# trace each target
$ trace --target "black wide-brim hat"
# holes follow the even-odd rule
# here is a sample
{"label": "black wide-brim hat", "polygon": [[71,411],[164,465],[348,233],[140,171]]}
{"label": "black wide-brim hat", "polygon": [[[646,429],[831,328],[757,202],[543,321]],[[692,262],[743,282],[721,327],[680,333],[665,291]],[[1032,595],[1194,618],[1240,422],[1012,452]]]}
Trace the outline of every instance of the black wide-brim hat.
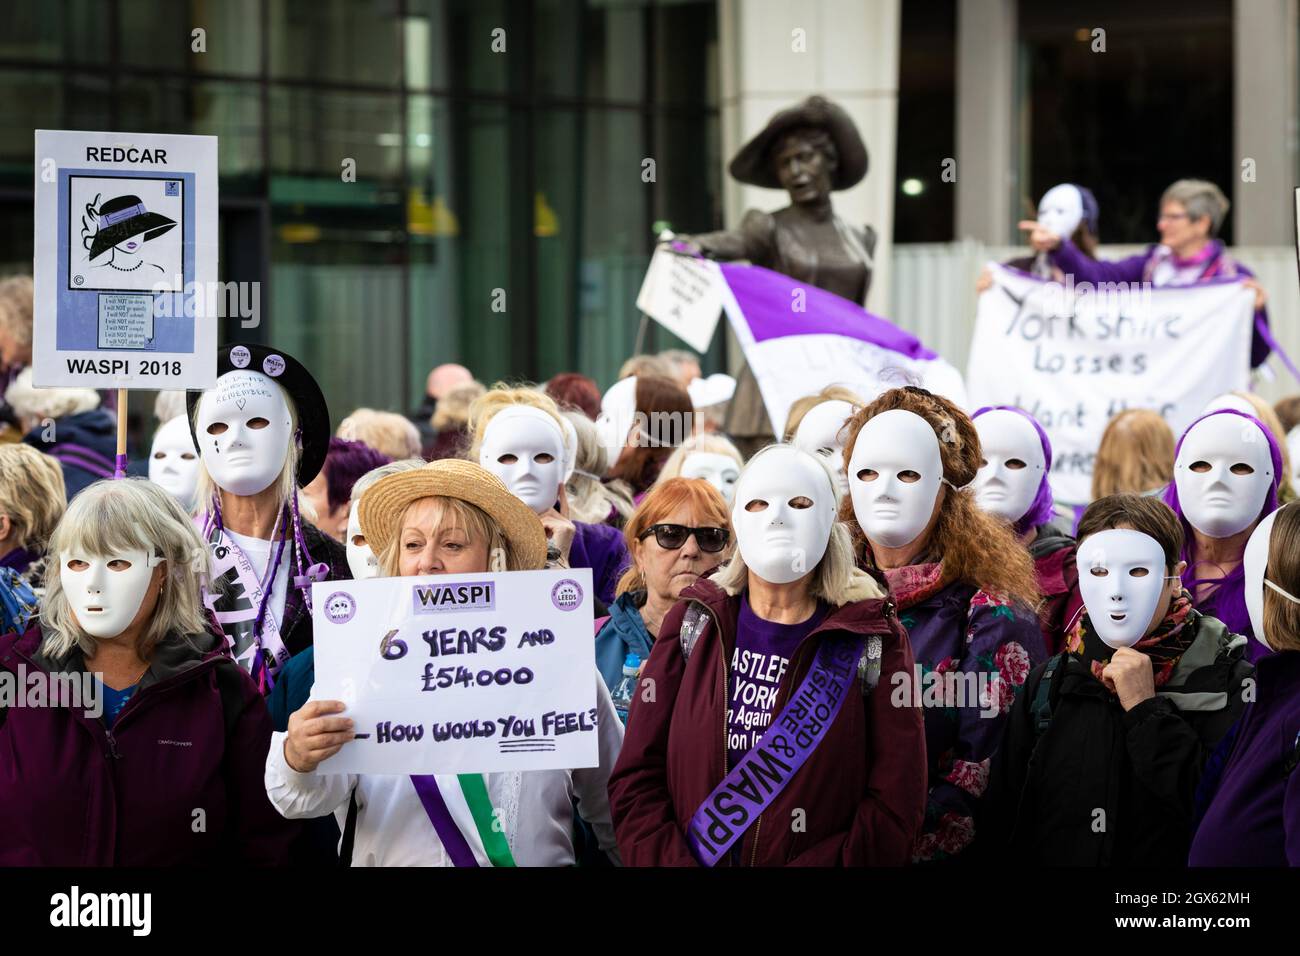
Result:
{"label": "black wide-brim hat", "polygon": [[146,211],[138,196],[126,195],[105,202],[96,213],[102,218],[131,210],[138,210],[126,218],[98,230],[93,239],[88,258],[92,260],[119,243],[143,233],[143,241],[147,242],[162,235],[175,227],[176,221],[158,213]]}
{"label": "black wide-brim hat", "polygon": [[[303,365],[284,351],[266,346],[246,343],[230,343],[219,348],[217,359],[217,376],[243,370],[261,373],[282,386],[293,399],[297,412],[302,445],[297,471],[297,484],[301,487],[309,483],[319,474],[327,455],[331,434],[329,413],[324,395],[315,379]],[[189,390],[187,394],[187,406],[191,432],[196,447],[200,447],[194,428],[195,413],[203,391]]]}
{"label": "black wide-brim hat", "polygon": [[814,95],[795,106],[776,113],[762,130],[739,150],[728,166],[730,175],[739,182],[766,188],[783,189],[772,161],[772,151],[780,137],[787,132],[801,128],[823,128],[834,142],[838,156],[837,166],[832,177],[832,190],[842,190],[851,187],[864,178],[868,168],[868,152],[853,120],[844,109],[823,97]]}

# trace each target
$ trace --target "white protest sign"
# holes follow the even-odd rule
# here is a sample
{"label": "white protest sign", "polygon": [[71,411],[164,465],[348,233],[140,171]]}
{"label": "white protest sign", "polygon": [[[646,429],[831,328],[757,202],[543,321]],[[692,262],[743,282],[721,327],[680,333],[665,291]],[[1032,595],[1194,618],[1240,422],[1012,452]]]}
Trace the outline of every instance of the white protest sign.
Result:
{"label": "white protest sign", "polygon": [[36,130],[33,382],[41,387],[204,389],[215,382],[217,321],[208,291],[217,289],[217,136]]}
{"label": "white protest sign", "polygon": [[1054,496],[1063,503],[1080,504],[1090,501],[1093,460],[1104,428],[1113,416],[1128,408],[1150,408],[1163,414],[1177,438],[1215,396],[1248,385],[1254,293],[1237,282],[1154,288],[1137,284],[1064,285],[1037,279],[993,265],[994,285],[980,296],[967,376],[972,405],[1016,405],[1031,413],[1045,429],[1054,448],[1050,481]]}
{"label": "white protest sign", "polygon": [[319,773],[425,774],[572,769],[598,765],[591,569],[552,570],[351,580],[312,584],[315,674],[312,699],[342,700],[358,736],[320,766]]}
{"label": "white protest sign", "polygon": [[722,303],[721,292],[717,285],[717,273],[708,262],[691,256],[675,254],[662,244],[655,250],[636,301],[638,308],[700,353],[708,350],[721,314]]}

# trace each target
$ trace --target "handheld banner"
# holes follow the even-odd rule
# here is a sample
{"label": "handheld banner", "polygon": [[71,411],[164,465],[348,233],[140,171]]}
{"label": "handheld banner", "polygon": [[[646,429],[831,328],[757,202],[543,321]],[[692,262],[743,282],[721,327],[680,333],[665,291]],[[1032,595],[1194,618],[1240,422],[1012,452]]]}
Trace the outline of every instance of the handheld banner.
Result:
{"label": "handheld banner", "polygon": [[972,405],[1016,405],[1034,415],[1049,436],[1054,451],[1050,482],[1057,501],[1078,505],[1090,501],[1093,459],[1108,421],[1127,408],[1149,408],[1160,412],[1178,437],[1214,397],[1248,385],[1254,293],[1236,281],[1163,288],[1124,283],[1061,285],[992,264],[994,284],[980,296],[967,376]]}
{"label": "handheld banner", "polygon": [[33,380],[34,385],[96,388],[204,389],[215,382],[217,318],[212,300],[217,290],[217,137],[179,135],[36,130]]}
{"label": "handheld banner", "polygon": [[718,287],[716,270],[705,260],[672,252],[662,244],[654,253],[636,301],[638,309],[680,338],[696,351],[702,353],[708,351],[721,315],[721,293]]}
{"label": "handheld banner", "polygon": [[598,765],[591,569],[552,570],[370,579],[314,583],[312,592],[316,679],[311,699],[344,701],[358,736],[320,766],[318,773],[437,774],[584,768]]}

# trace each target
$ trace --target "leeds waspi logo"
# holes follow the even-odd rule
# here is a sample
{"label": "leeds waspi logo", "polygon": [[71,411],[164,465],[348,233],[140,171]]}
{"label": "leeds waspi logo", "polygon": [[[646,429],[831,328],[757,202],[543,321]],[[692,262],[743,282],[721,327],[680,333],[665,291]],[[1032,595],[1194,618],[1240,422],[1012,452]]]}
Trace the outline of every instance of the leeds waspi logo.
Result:
{"label": "leeds waspi logo", "polygon": [[495,583],[491,581],[418,585],[413,586],[413,613],[418,614],[428,614],[442,611],[495,610]]}

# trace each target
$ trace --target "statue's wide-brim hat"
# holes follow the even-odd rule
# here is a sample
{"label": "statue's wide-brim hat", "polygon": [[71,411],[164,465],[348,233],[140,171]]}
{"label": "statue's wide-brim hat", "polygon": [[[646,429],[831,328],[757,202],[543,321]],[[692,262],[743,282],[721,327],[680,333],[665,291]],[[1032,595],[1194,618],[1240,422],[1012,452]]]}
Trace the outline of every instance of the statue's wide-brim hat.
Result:
{"label": "statue's wide-brim hat", "polygon": [[146,209],[138,196],[126,195],[106,202],[99,210],[99,228],[92,241],[88,258],[94,260],[112,247],[138,235],[143,235],[143,241],[147,242],[171,230],[177,223],[170,218]]}
{"label": "statue's wide-brim hat", "polygon": [[776,113],[762,130],[741,148],[729,164],[729,174],[740,182],[765,188],[782,189],[772,161],[772,150],[783,133],[800,128],[823,128],[834,142],[838,156],[837,167],[832,176],[832,190],[848,189],[864,178],[868,168],[868,152],[854,122],[845,110],[821,96],[811,96],[798,105]]}
{"label": "statue's wide-brim hat", "polygon": [[[262,345],[247,343],[231,343],[218,348],[217,378],[232,371],[245,370],[264,374],[283,387],[291,397],[296,408],[301,436],[302,448],[297,470],[297,484],[301,487],[307,485],[319,474],[327,455],[331,433],[329,413],[323,392],[311,373],[297,360],[282,350]],[[194,431],[195,413],[203,392],[191,390],[187,392],[188,417],[196,448],[201,446]]]}

